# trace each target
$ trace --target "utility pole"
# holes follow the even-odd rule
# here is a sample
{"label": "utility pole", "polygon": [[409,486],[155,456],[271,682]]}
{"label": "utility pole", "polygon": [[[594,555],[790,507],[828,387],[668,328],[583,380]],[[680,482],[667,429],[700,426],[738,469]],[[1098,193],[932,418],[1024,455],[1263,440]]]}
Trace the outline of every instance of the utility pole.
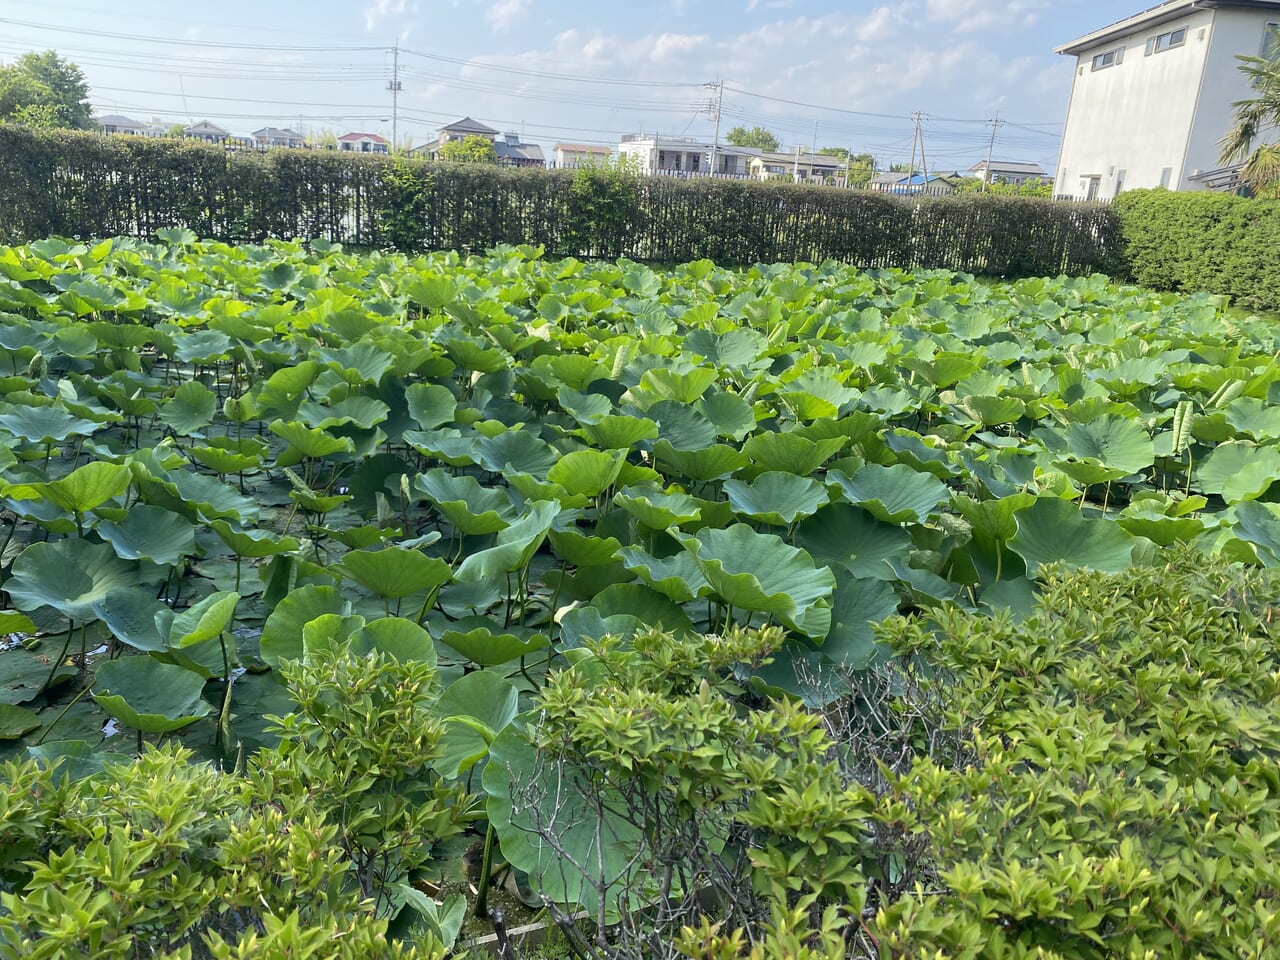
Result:
{"label": "utility pole", "polygon": [[398,95],[402,88],[402,83],[398,77],[398,36],[393,49],[393,78],[388,83],[386,89],[392,94],[393,102],[392,133],[392,154],[398,150]]}
{"label": "utility pole", "polygon": [[908,177],[907,181],[908,187],[907,193],[911,193],[910,189],[911,183],[914,177],[915,161],[917,144],[920,139],[920,113],[917,112],[913,114],[914,123],[911,160],[909,166]]}
{"label": "utility pole", "polygon": [[799,144],[797,144],[795,150],[795,157],[793,169],[793,182],[798,183],[799,181],[799,171],[800,149],[801,149]]}
{"label": "utility pole", "polygon": [[1002,122],[999,118],[999,114],[997,110],[995,116],[991,123],[992,128],[982,186],[982,192],[986,193],[991,179],[991,173],[990,169],[993,157],[994,144],[996,139],[998,129]]}
{"label": "utility pole", "polygon": [[922,126],[919,125],[922,114],[917,113],[917,120],[920,142],[920,151],[922,170],[922,188],[927,194],[928,186],[928,171],[927,162],[925,154],[925,146]]}
{"label": "utility pole", "polygon": [[712,148],[710,156],[710,168],[708,172],[713,175],[715,174],[718,151],[718,144],[723,102],[723,83],[720,79],[703,84],[708,88],[716,91],[716,97],[713,107],[714,111],[715,129]]}

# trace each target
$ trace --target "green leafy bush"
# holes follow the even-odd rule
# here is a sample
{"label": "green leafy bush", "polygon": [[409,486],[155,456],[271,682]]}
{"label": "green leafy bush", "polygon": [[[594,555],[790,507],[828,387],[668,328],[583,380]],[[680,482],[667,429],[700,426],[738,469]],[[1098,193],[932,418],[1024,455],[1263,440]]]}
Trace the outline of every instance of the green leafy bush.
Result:
{"label": "green leafy bush", "polygon": [[1135,282],[1158,289],[1182,291],[1204,291],[1231,296],[1236,305],[1249,309],[1280,310],[1280,261],[1275,254],[1280,247],[1280,201],[1256,200],[1209,192],[1177,193],[1161,190],[1125,191],[1113,204],[1120,219],[1129,274]]}

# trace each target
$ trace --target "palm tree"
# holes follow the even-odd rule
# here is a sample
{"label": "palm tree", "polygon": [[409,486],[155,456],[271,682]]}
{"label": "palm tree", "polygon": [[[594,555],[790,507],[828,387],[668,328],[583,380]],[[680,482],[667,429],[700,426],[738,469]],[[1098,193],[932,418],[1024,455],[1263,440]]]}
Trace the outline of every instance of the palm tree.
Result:
{"label": "palm tree", "polygon": [[1265,132],[1280,125],[1280,59],[1240,56],[1240,70],[1250,78],[1257,95],[1252,99],[1239,101],[1233,104],[1235,124],[1220,141],[1221,161],[1225,164],[1244,160],[1242,179],[1258,197],[1280,198],[1280,142],[1261,143],[1255,148],[1254,143]]}

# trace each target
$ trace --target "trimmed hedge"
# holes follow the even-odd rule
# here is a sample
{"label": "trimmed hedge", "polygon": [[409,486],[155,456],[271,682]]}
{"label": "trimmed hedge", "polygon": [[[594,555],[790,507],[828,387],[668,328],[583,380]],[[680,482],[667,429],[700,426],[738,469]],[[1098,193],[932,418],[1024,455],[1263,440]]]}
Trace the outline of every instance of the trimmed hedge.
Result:
{"label": "trimmed hedge", "polygon": [[936,267],[986,275],[1019,276],[1121,272],[1119,221],[1108,206],[977,195],[915,200],[868,192],[754,182],[630,176],[615,170],[579,171],[514,170],[478,165],[453,165],[308,151],[234,151],[190,142],[32,130],[0,125],[0,238],[13,241],[48,236],[154,236],[159,228],[186,227],[207,238],[236,242],[318,237],[359,247],[477,251],[503,244],[541,243],[551,255],[622,257],[651,262],[680,262],[708,258],[722,264],[839,260],[864,267]]}
{"label": "trimmed hedge", "polygon": [[1144,286],[1174,291],[1207,291],[1230,296],[1236,305],[1249,309],[1280,310],[1280,201],[1249,199],[1221,193],[1175,193],[1163,190],[1136,190],[1123,193],[1112,205],[1119,215],[1124,239],[1124,253],[1131,279]]}

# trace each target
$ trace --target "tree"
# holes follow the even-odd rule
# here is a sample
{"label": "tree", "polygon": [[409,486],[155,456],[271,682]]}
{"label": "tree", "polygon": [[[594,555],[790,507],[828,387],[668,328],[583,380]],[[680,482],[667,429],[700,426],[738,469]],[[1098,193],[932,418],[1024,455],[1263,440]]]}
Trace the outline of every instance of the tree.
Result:
{"label": "tree", "polygon": [[760,126],[755,126],[749,130],[740,125],[730,130],[726,136],[727,142],[736,146],[757,148],[767,152],[776,152],[779,148],[779,141],[771,132]]}
{"label": "tree", "polygon": [[819,155],[825,155],[838,157],[843,161],[847,161],[850,155],[850,151],[846,148],[842,147],[824,147],[817,151]]}
{"label": "tree", "polygon": [[494,164],[498,161],[494,143],[485,137],[478,135],[470,135],[461,139],[448,141],[439,148],[438,159],[459,163],[487,163]]}
{"label": "tree", "polygon": [[[22,55],[13,65],[0,68],[0,120],[47,125],[51,119],[53,126],[92,130],[95,124],[88,99],[89,91],[81,69],[71,61],[60,58],[54,50],[48,50],[41,53],[30,52]],[[31,109],[46,107],[52,110]]]}
{"label": "tree", "polygon": [[910,172],[911,164],[899,162],[890,165],[889,172]]}
{"label": "tree", "polygon": [[1234,102],[1234,125],[1220,141],[1222,163],[1231,163],[1243,160],[1242,178],[1258,197],[1280,198],[1280,141],[1254,145],[1264,131],[1280,124],[1280,57],[1274,58],[1239,56],[1240,70],[1249,77],[1257,95],[1253,99]]}

